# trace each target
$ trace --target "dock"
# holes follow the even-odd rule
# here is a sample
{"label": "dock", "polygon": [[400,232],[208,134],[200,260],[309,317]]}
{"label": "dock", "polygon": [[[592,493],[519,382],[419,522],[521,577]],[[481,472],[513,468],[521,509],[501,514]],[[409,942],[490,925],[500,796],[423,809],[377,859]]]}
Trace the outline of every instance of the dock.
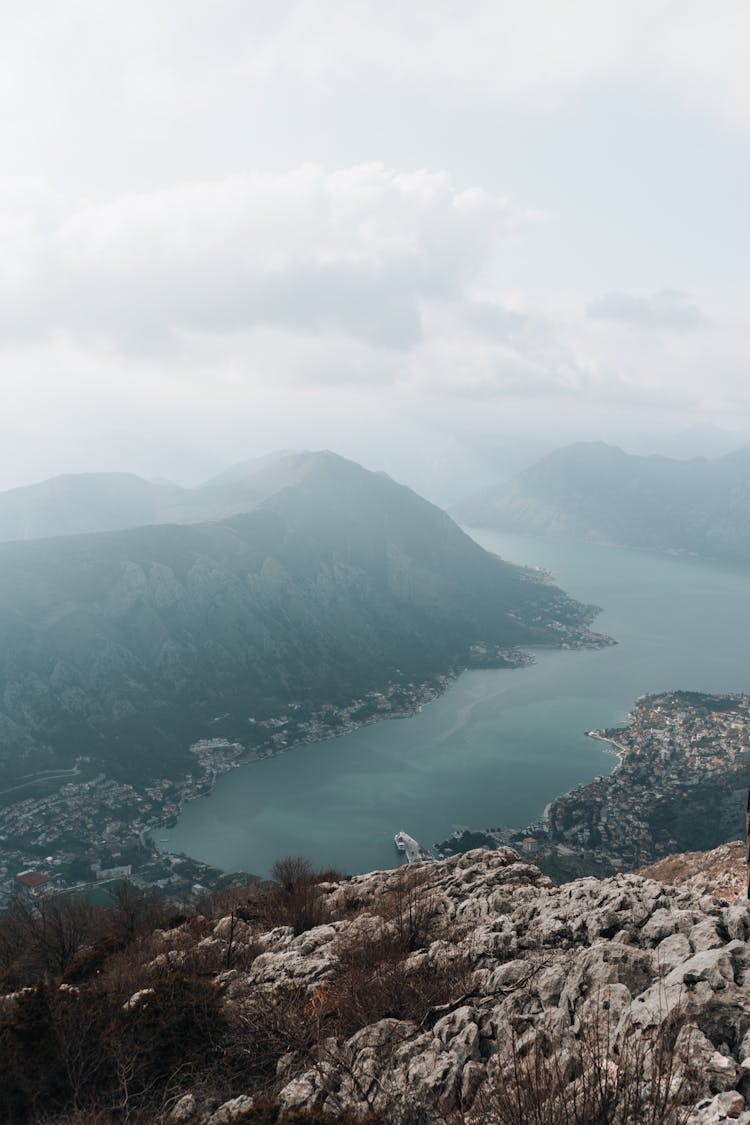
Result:
{"label": "dock", "polygon": [[420,862],[433,861],[435,857],[427,849],[423,847],[412,837],[402,830],[396,833],[394,840],[397,849],[404,855],[408,864]]}

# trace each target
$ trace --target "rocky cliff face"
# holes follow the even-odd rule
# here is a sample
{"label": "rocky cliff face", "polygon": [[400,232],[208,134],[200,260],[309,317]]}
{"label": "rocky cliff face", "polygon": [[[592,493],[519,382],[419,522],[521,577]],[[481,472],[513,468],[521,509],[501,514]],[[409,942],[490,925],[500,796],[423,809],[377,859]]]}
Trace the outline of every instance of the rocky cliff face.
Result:
{"label": "rocky cliff face", "polygon": [[[325,922],[299,934],[286,925],[263,932],[234,912],[214,922],[198,940],[189,924],[157,935],[161,948],[151,969],[188,957],[196,946],[226,965],[229,950],[236,966],[215,974],[223,1005],[251,1027],[262,1010],[275,1027],[290,1004],[298,1004],[275,1068],[274,1095],[285,1112],[317,1110],[394,1122],[689,1122],[750,1121],[750,914],[746,900],[710,887],[711,875],[728,860],[739,870],[737,854],[714,854],[691,884],[671,885],[631,873],[600,881],[589,877],[558,888],[509,848],[494,852],[474,851],[443,862],[321,884],[318,893]],[[248,1075],[247,1090],[219,1105],[186,1088],[175,1098],[170,1120],[216,1124],[253,1119],[254,1087]],[[134,1008],[148,1001],[148,992],[129,1001]],[[679,859],[673,860],[672,874],[683,875]]]}

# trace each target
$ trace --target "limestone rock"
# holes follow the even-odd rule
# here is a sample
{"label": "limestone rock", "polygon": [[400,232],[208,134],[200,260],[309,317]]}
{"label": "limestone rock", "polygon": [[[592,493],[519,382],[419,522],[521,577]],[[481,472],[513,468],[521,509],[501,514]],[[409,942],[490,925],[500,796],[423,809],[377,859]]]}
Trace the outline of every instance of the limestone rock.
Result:
{"label": "limestone rock", "polygon": [[[570,1098],[587,1067],[599,1065],[601,1082],[616,1082],[629,1058],[639,1060],[648,1080],[659,1065],[658,1043],[668,1042],[676,1074],[690,1078],[683,1088],[696,1091],[685,1109],[694,1125],[726,1121],[750,1124],[750,910],[746,901],[708,893],[706,878],[670,883],[634,874],[582,879],[557,887],[509,848],[478,850],[415,869],[373,872],[322,887],[328,921],[298,935],[288,925],[268,929],[229,917],[196,920],[155,935],[146,981],[154,983],[194,960],[216,985],[215,995],[230,1026],[253,1029],[267,1014],[283,1015],[290,996],[295,1023],[274,1029],[281,1048],[266,1063],[282,1112],[319,1109],[332,1113],[379,1114],[399,1125],[399,1107],[408,1106],[430,1125],[453,1119],[476,1125],[502,1117],[492,1105],[504,1075],[512,1081],[542,1065],[545,1088],[555,1084]],[[232,1125],[250,1111],[255,1090],[249,1077],[246,1091],[208,1112],[209,1095],[183,1094],[166,1120],[187,1125]],[[133,1016],[156,992],[142,987],[122,1005]],[[0,995],[0,1013],[12,1017],[26,993]],[[383,979],[368,976],[370,951],[381,950]],[[342,976],[351,963],[359,966],[367,987],[354,997],[356,978]],[[406,943],[399,944],[399,935],[421,910],[425,917]],[[228,961],[229,942],[252,955]],[[414,989],[416,1008],[402,1005],[402,994]],[[383,985],[383,1003],[366,993]],[[434,980],[446,981],[440,993],[429,991]]]}
{"label": "limestone rock", "polygon": [[194,1120],[198,1111],[198,1106],[195,1096],[191,1093],[185,1093],[177,1102],[174,1106],[169,1115],[169,1122],[175,1125],[184,1125]]}
{"label": "limestone rock", "polygon": [[255,1099],[242,1095],[225,1102],[204,1120],[205,1125],[233,1125],[242,1121],[253,1107]]}

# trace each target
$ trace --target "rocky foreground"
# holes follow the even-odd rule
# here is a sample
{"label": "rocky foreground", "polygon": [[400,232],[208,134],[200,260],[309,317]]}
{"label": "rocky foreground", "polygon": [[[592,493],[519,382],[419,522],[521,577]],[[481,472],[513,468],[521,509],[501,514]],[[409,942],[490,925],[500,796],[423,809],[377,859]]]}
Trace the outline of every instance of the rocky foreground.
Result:
{"label": "rocky foreground", "polygon": [[[287,925],[269,926],[262,901],[249,890],[221,916],[184,919],[140,942],[87,977],[85,960],[44,995],[55,1028],[70,1027],[76,1011],[94,1021],[97,1005],[109,1004],[97,1045],[115,1034],[117,1070],[108,1105],[95,1120],[152,1120],[208,1125],[255,1121],[357,1119],[414,1125],[419,1122],[591,1125],[598,1122],[669,1122],[699,1125],[729,1120],[750,1125],[750,910],[741,896],[741,853],[729,847],[703,857],[674,857],[662,876],[684,881],[680,886],[635,874],[583,879],[559,887],[508,848],[492,852],[478,850],[435,863],[302,886],[289,876]],[[40,1021],[39,992],[26,988],[0,999],[0,1024],[12,1030],[24,1005]],[[133,1110],[155,1085],[153,1066],[170,1070],[158,1108],[141,1117]],[[729,867],[732,878],[719,881],[716,873]],[[84,1120],[71,1114],[44,1120]]]}
{"label": "rocky foreground", "polygon": [[[589,877],[558,888],[509,848],[495,852],[477,851],[407,872],[377,872],[321,887],[331,914],[356,914],[301,933],[284,926],[258,936],[249,925],[224,916],[203,943],[224,951],[232,928],[234,940],[259,949],[247,970],[233,969],[218,976],[226,1004],[240,1009],[259,993],[290,985],[305,991],[307,1017],[319,1023],[320,1036],[310,1059],[290,1052],[279,1059],[279,1103],[287,1111],[319,1107],[335,1114],[347,1109],[362,1117],[374,1111],[389,1121],[622,1121],[750,1122],[750,915],[746,900],[714,896],[708,877],[692,886],[667,885],[632,873],[600,881]],[[350,956],[351,944],[381,943],[385,931],[396,937],[403,924],[426,929],[403,962],[404,981],[442,978],[452,964],[455,994],[419,1019],[381,1018],[344,1037],[325,1034],[326,1014],[341,1005],[336,993],[341,957]],[[189,1090],[170,1113],[172,1121],[198,1121],[213,1125],[242,1119],[252,1103],[241,1096],[217,1108],[201,1106]],[[186,934],[179,929],[161,934],[165,958],[185,947]],[[597,1100],[612,1102],[612,1116],[594,1116]],[[542,1105],[542,1116],[531,1117],[534,1102]]]}

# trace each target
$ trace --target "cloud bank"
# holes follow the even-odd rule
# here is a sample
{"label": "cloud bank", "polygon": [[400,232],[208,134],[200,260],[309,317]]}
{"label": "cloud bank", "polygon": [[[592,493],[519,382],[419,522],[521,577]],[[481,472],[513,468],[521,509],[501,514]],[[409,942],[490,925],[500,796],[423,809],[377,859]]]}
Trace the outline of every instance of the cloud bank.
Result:
{"label": "cloud bank", "polygon": [[41,191],[24,195],[23,186],[6,182],[4,220],[0,235],[0,341],[10,342],[20,335],[87,337],[125,351],[152,350],[183,334],[238,332],[258,325],[302,332],[335,331],[380,347],[407,348],[421,340],[421,306],[424,301],[458,299],[502,238],[524,225],[525,217],[504,199],[476,188],[458,190],[446,173],[389,171],[377,164],[331,172],[310,165],[279,175],[247,174],[150,193],[130,194],[106,203],[84,205],[67,214]]}
{"label": "cloud bank", "polygon": [[0,116],[0,149],[13,175],[0,180],[0,487],[65,467],[103,467],[111,450],[86,436],[122,429],[224,461],[289,446],[329,445],[389,468],[390,447],[421,443],[439,461],[452,432],[528,447],[585,437],[618,438],[623,429],[683,427],[701,419],[750,427],[745,217],[750,180],[750,71],[745,64],[750,8],[734,0],[717,9],[705,0],[610,0],[399,3],[369,0],[237,0],[27,4],[9,0],[0,45],[0,96],[13,111]]}

